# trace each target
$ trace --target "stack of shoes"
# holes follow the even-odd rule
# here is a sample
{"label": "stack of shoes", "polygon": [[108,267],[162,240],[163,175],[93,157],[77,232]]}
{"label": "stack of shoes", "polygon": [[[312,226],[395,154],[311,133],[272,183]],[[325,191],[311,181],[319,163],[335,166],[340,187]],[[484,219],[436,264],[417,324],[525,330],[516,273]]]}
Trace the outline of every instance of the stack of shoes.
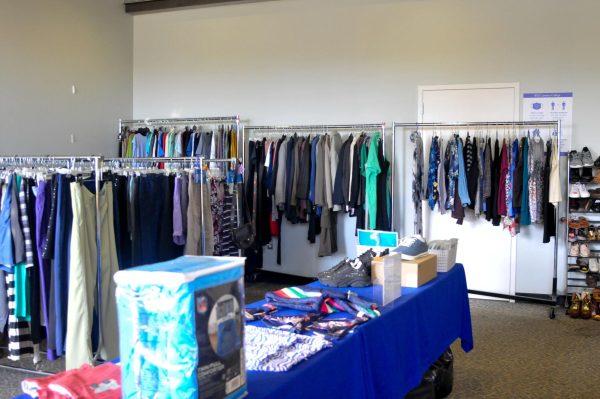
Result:
{"label": "stack of shoes", "polygon": [[569,179],[570,183],[576,183],[580,182],[584,183],[588,183],[593,180],[592,172],[592,168],[595,164],[592,157],[591,153],[587,147],[583,147],[582,152],[572,151],[569,154],[570,177]]}
{"label": "stack of shoes", "polygon": [[355,259],[350,259],[346,258],[330,269],[326,271],[318,273],[317,276],[321,284],[332,287],[351,287],[358,288],[372,285],[371,280],[371,263],[373,258],[379,256],[384,256],[388,254],[390,250],[385,250],[379,254],[370,249]]}

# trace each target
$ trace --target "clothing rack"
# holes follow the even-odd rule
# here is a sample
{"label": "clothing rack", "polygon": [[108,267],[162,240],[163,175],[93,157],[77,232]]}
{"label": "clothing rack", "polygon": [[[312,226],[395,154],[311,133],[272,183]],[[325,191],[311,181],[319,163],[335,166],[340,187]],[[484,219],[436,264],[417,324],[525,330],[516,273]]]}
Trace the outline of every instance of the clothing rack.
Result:
{"label": "clothing rack", "polygon": [[[118,128],[118,140],[120,143],[122,136],[122,130],[124,126],[131,126],[140,125],[146,127],[162,125],[182,125],[193,124],[200,125],[223,124],[230,123],[235,124],[238,144],[237,148],[239,149],[241,120],[238,114],[233,116],[200,117],[169,118],[145,119],[119,119]],[[244,143],[243,138],[242,139],[242,143]],[[242,153],[242,160],[244,158]],[[243,145],[242,147],[242,151],[243,153]]]}
{"label": "clothing rack", "polygon": [[[67,166],[74,166],[78,162],[88,162],[93,164],[95,189],[96,233],[96,238],[97,276],[96,295],[98,306],[101,302],[101,280],[102,276],[101,269],[101,226],[100,203],[100,183],[102,179],[102,172],[103,156],[95,156],[0,156],[0,166],[5,165],[21,167],[40,166],[48,166],[58,163],[67,163]],[[99,328],[98,333],[98,348],[102,347],[102,342],[103,338],[101,329]],[[100,310],[97,314],[99,327],[102,324],[102,313]],[[4,368],[21,369],[17,367],[3,366]],[[99,352],[94,355],[95,360],[98,358]]]}
{"label": "clothing rack", "polygon": [[[190,165],[196,165],[203,169],[204,165],[211,163],[230,163],[233,165],[239,161],[235,158],[225,158],[211,159],[200,157],[117,157],[115,158],[107,158],[103,160],[107,163],[121,162],[128,163],[143,162],[166,163],[190,163]],[[202,219],[201,231],[202,239],[202,256],[205,252],[204,219]],[[204,195],[202,187],[204,183],[204,179],[200,179],[200,184],[201,188],[200,193],[200,198],[201,210],[204,206]],[[238,225],[241,223],[241,212],[239,204],[239,191],[236,200],[237,209]]]}
{"label": "clothing rack", "polygon": [[[561,120],[554,121],[501,121],[467,122],[416,122],[408,123],[394,122],[392,129],[393,156],[395,157],[395,142],[397,130],[401,129],[403,134],[409,128],[413,128],[418,131],[423,128],[456,129],[475,127],[485,128],[494,127],[500,127],[512,129],[517,128],[529,128],[542,127],[553,128],[560,147],[561,137]],[[556,234],[554,242],[554,264],[551,300],[519,295],[508,295],[490,292],[475,290],[469,290],[469,293],[504,299],[517,300],[533,303],[546,304],[552,305],[549,315],[552,320],[555,316],[555,312],[554,308],[557,304],[557,280],[558,258],[558,234]],[[558,227],[560,222],[559,210],[557,206],[556,213],[556,228],[558,233]]]}

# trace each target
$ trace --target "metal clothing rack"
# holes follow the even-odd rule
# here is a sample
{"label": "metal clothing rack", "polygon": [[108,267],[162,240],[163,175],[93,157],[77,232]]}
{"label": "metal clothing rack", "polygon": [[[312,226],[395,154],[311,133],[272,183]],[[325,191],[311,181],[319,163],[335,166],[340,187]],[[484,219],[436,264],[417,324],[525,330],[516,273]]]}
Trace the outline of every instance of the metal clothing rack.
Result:
{"label": "metal clothing rack", "polygon": [[[5,165],[19,167],[42,166],[54,166],[58,163],[67,164],[62,166],[73,167],[79,162],[88,162],[93,164],[95,187],[96,233],[96,239],[97,275],[96,296],[98,307],[101,303],[101,263],[102,259],[101,254],[101,226],[100,203],[100,183],[102,179],[102,172],[103,156],[95,156],[0,156],[0,166]],[[101,348],[103,339],[101,329],[98,330],[98,348]],[[102,312],[98,311],[98,324],[102,326]],[[94,355],[95,360],[98,358],[99,352]],[[6,368],[14,368],[10,366],[2,366]]]}
{"label": "metal clothing rack", "polygon": [[[198,167],[202,170],[204,169],[204,165],[211,163],[231,163],[234,168],[238,160],[235,158],[218,158],[212,159],[200,157],[118,157],[114,158],[106,158],[104,163],[113,163],[117,162],[130,163],[142,162],[163,163],[189,163],[189,165]],[[205,255],[205,238],[204,219],[203,217],[201,227],[202,255]],[[203,189],[204,179],[200,178],[200,202],[201,210],[204,210],[204,196]],[[236,198],[238,225],[241,224],[239,200],[239,191],[238,194],[238,198]],[[140,166],[140,168],[144,168],[146,166]],[[241,256],[241,251],[239,253]]]}
{"label": "metal clothing rack", "polygon": [[[233,116],[200,117],[167,118],[148,119],[119,119],[118,128],[118,135],[119,143],[121,140],[122,130],[124,126],[130,126],[141,125],[145,127],[165,125],[185,125],[189,124],[204,125],[224,124],[229,123],[235,124],[236,128],[238,155],[239,153],[241,119],[238,114]],[[240,142],[244,143],[243,138]]]}
{"label": "metal clothing rack", "polygon": [[[515,128],[520,127],[543,127],[554,128],[557,135],[557,139],[560,147],[561,137],[561,120],[554,121],[513,121],[473,122],[419,122],[407,123],[393,122],[392,138],[393,154],[395,158],[395,143],[396,133],[398,129],[402,129],[403,134],[408,128],[413,128],[419,130],[423,128],[456,129],[474,127],[486,128],[493,127]],[[552,320],[555,316],[555,308],[558,299],[557,290],[558,249],[558,227],[560,223],[559,209],[557,206],[556,213],[556,227],[557,231],[554,242],[554,268],[553,272],[552,297],[550,300],[527,296],[517,295],[507,295],[498,293],[475,290],[469,290],[469,293],[479,295],[512,300],[518,300],[532,303],[547,304],[551,305],[549,316]]]}

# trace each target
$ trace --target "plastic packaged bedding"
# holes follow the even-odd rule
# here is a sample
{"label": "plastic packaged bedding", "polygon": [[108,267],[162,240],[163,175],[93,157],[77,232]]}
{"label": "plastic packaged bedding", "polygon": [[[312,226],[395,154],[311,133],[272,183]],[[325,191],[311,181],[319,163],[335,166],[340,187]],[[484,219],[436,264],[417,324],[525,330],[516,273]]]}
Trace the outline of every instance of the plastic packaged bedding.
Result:
{"label": "plastic packaged bedding", "polygon": [[244,258],[184,256],[171,261],[119,271],[115,275],[118,312],[123,398],[239,398],[246,395],[246,377],[243,341],[244,322],[243,318],[244,300],[243,272]]}

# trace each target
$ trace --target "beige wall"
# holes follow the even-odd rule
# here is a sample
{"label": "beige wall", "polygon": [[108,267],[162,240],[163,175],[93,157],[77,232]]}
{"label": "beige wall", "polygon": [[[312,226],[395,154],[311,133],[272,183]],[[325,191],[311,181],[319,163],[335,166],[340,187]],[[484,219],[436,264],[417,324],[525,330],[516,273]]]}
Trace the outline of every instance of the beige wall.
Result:
{"label": "beige wall", "polygon": [[591,141],[600,152],[600,136],[596,135],[597,94],[600,88],[600,53],[598,49],[600,2],[592,0],[381,0],[282,0],[232,6],[202,8],[134,16],[134,113],[136,117],[178,115],[203,115],[239,113],[257,123],[287,123],[416,120],[417,85],[504,82],[520,82],[522,92],[566,90],[575,92],[575,146]]}
{"label": "beige wall", "polygon": [[[101,153],[113,155],[116,151],[116,127],[119,116],[131,117],[132,112],[132,90],[133,18],[125,14],[121,0],[32,0],[22,1],[0,0],[0,154],[93,154]],[[78,88],[74,96],[70,90],[73,84]],[[74,134],[74,144],[70,143]]]}

